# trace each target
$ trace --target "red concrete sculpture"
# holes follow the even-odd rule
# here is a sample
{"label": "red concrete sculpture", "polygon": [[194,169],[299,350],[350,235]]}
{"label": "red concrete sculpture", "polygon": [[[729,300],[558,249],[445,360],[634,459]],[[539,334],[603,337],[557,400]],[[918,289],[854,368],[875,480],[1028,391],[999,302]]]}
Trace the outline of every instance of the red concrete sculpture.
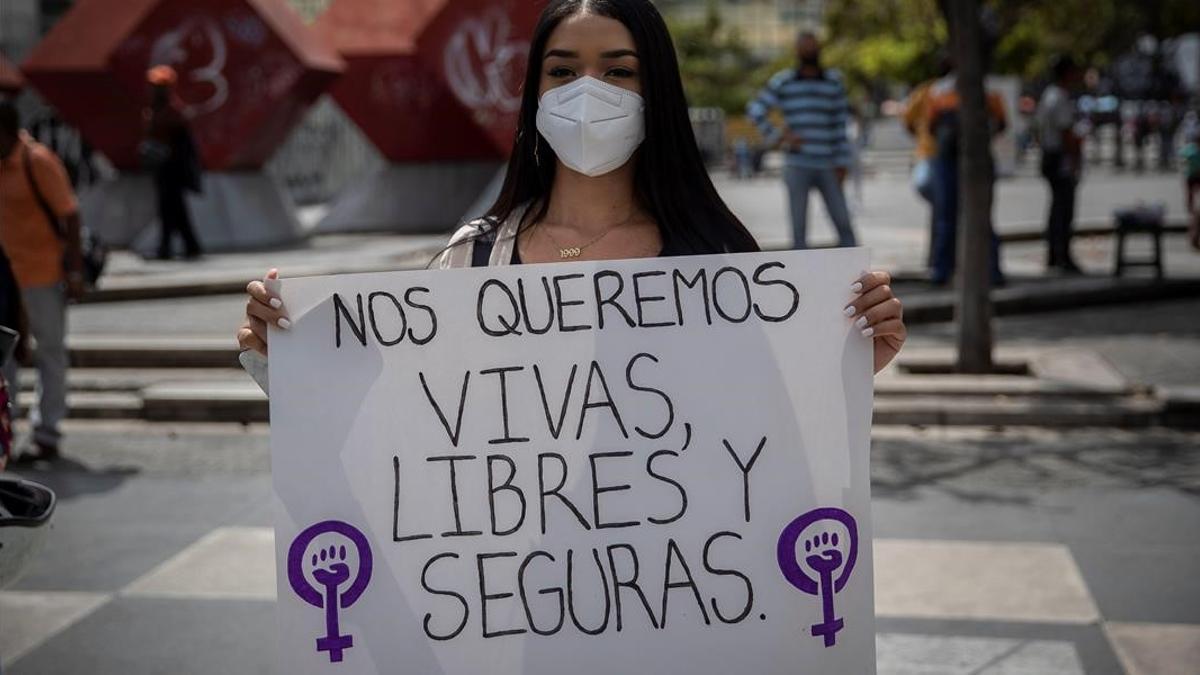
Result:
{"label": "red concrete sculpture", "polygon": [[8,61],[0,54],[0,93],[7,94],[14,94],[20,91],[24,85],[24,81],[19,71]]}
{"label": "red concrete sculpture", "polygon": [[323,93],[345,66],[335,52],[310,30],[284,0],[80,0],[34,50],[23,69],[31,84],[92,144],[122,169],[136,169],[147,96],[146,70],[153,65],[172,65],[179,72],[178,97],[192,128],[206,167],[213,171],[260,168],[284,140],[312,102]]}
{"label": "red concrete sculpture", "polygon": [[347,61],[347,72],[330,91],[339,104],[390,161],[413,162],[501,159],[511,150],[531,35],[544,3],[537,0],[335,0],[327,12],[318,19],[315,27]]}

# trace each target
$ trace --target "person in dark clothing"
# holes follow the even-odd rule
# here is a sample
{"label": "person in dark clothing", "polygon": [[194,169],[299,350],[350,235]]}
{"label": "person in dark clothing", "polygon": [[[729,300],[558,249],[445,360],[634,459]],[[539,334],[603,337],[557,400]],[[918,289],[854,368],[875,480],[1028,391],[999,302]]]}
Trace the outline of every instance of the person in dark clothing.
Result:
{"label": "person in dark clothing", "polygon": [[1054,82],[1048,86],[1042,95],[1036,116],[1042,153],[1041,172],[1051,191],[1051,202],[1046,231],[1048,247],[1047,266],[1067,274],[1081,273],[1070,252],[1075,208],[1076,192],[1081,175],[1082,161],[1082,138],[1076,131],[1075,108],[1069,93],[1081,77],[1081,70],[1071,58],[1065,56],[1056,59],[1053,68]]}
{"label": "person in dark clothing", "polygon": [[183,241],[187,259],[194,259],[202,255],[202,249],[195,235],[185,199],[187,191],[199,193],[201,189],[199,157],[187,122],[174,97],[174,87],[177,80],[177,73],[168,66],[158,66],[148,71],[147,79],[151,87],[151,103],[146,112],[146,135],[141,147],[142,163],[153,171],[162,236],[157,257],[161,259],[170,259],[174,235],[178,234]]}

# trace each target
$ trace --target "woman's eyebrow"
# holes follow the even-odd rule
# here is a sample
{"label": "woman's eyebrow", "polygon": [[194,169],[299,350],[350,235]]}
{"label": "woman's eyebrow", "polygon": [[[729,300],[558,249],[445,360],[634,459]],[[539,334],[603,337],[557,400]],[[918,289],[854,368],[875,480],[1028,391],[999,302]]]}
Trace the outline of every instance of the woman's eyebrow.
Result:
{"label": "woman's eyebrow", "polygon": [[[600,57],[606,59],[612,59],[624,57],[629,57],[638,58],[637,52],[631,49],[618,49],[601,52]],[[579,52],[560,49],[554,49],[546,52],[545,58],[558,57],[562,58],[575,59],[579,58]]]}

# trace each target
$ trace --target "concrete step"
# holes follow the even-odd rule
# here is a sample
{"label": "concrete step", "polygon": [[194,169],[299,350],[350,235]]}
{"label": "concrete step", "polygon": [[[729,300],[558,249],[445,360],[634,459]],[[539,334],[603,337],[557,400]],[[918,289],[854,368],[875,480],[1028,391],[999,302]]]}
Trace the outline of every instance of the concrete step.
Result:
{"label": "concrete step", "polygon": [[1066,383],[1049,381],[1022,375],[974,375],[940,374],[919,375],[897,374],[892,373],[877,377],[875,384],[876,396],[887,398],[925,396],[985,398],[1025,398],[1052,399],[1076,398],[1091,400],[1115,400],[1136,393],[1136,389],[1128,386],[1116,386],[1108,388],[1086,388]]}
{"label": "concrete step", "polygon": [[[1139,397],[1108,400],[1060,397],[1049,398],[994,396],[880,396],[875,400],[874,424],[925,426],[1001,426],[1141,428],[1158,425],[1195,428],[1200,419],[1194,408],[1169,411],[1160,399]],[[269,406],[266,397],[259,390],[239,387],[186,385],[155,385],[139,395],[126,393],[74,393],[69,396],[70,419],[146,420],[153,422],[233,422],[245,424],[269,422]],[[21,395],[22,409],[33,402],[32,395]]]}
{"label": "concrete step", "polygon": [[68,347],[72,366],[78,368],[134,369],[157,368],[205,368],[234,369],[239,368],[238,357],[239,350],[232,338],[174,338],[123,336],[102,337],[94,336],[74,336],[68,339]]}
{"label": "concrete step", "polygon": [[911,393],[952,393],[962,395],[967,390],[1000,394],[1059,394],[1120,396],[1147,393],[1146,388],[1131,383],[1108,361],[1092,350],[1074,348],[999,346],[993,352],[994,374],[982,375],[955,374],[956,353],[953,347],[915,346],[904,349],[896,362],[876,379],[877,386],[898,380]]}
{"label": "concrete step", "polygon": [[1156,393],[1164,405],[1163,424],[1179,428],[1200,429],[1200,386],[1176,386],[1157,388]]}
{"label": "concrete step", "polygon": [[251,381],[247,380],[240,382],[196,382],[156,384],[147,388],[141,394],[142,412],[145,419],[153,421],[174,421],[232,422],[248,423],[269,421],[269,408],[267,396]]}
{"label": "concrete step", "polygon": [[[876,399],[874,419],[876,424],[927,426],[1010,426],[1139,428],[1167,423],[1177,426],[1185,425],[1188,417],[1167,418],[1165,405],[1160,399],[1149,397],[1104,398],[1058,396],[1054,397],[1002,396],[921,395],[917,396],[881,396]],[[82,419],[125,419],[138,418],[156,422],[236,422],[245,424],[269,421],[269,405],[266,397],[254,386],[208,385],[194,384],[155,384],[139,396],[130,394],[74,394],[71,398],[71,417]]]}
{"label": "concrete step", "polygon": [[[135,390],[91,391],[71,391],[68,395],[69,419],[141,419],[160,422],[231,422],[248,423],[269,421],[269,410],[267,398],[249,378],[243,381],[227,379],[162,382],[152,382]],[[25,416],[29,407],[36,402],[36,395],[31,391],[21,393],[18,400],[20,414]]]}
{"label": "concrete step", "polygon": [[[73,392],[68,394],[67,401],[69,411],[68,417],[74,419],[103,420],[119,420],[138,419],[142,417],[143,403],[141,397],[136,394],[111,392]],[[18,398],[18,411],[21,416],[25,416],[30,406],[36,402],[36,397],[31,393],[22,393]]]}
{"label": "concrete step", "polygon": [[[404,243],[396,239],[375,243],[375,247],[384,246],[393,254],[374,252],[372,256],[359,258],[346,254],[353,245],[335,245],[331,251],[319,243],[305,253],[307,258],[317,262],[299,262],[296,251],[281,251],[266,257],[261,265],[244,260],[250,256],[216,256],[220,262],[204,262],[183,267],[168,264],[166,268],[147,271],[140,265],[133,266],[138,272],[110,273],[101,279],[99,288],[89,293],[83,302],[93,303],[234,294],[242,293],[248,281],[258,276],[269,266],[265,260],[270,259],[292,277],[361,272],[391,271],[405,269],[421,269],[442,249],[444,237],[435,235]],[[1007,223],[998,229],[1002,242],[1036,242],[1044,239],[1044,221]],[[879,163],[865,167],[868,174],[886,174],[906,181],[911,159],[908,153],[887,153],[879,156]],[[1076,222],[1076,237],[1111,236],[1115,230],[1111,219]],[[1174,218],[1164,225],[1168,233],[1186,232],[1186,219]]]}
{"label": "concrete step", "polygon": [[[891,397],[925,395],[986,397],[999,396],[1091,397],[1112,398],[1136,393],[1135,388],[1124,386],[1091,390],[1061,383],[1049,382],[1022,375],[897,374],[892,372],[878,376],[875,385],[875,395]],[[258,389],[241,369],[176,369],[72,368],[68,374],[69,391],[80,393],[139,393],[151,388],[223,392],[249,388]],[[37,386],[36,371],[26,368],[21,375],[21,392],[33,392]],[[936,369],[940,366],[932,358],[904,362],[907,367]]]}
{"label": "concrete step", "polygon": [[443,235],[417,235],[404,237],[365,235],[330,235],[311,240],[300,248],[261,253],[219,254],[198,263],[174,264],[126,262],[100,279],[98,288],[88,293],[83,302],[90,303],[116,302],[243,293],[248,282],[261,276],[266,269],[275,266],[285,270],[290,277],[421,269],[441,250],[452,228]]}
{"label": "concrete step", "polygon": [[1163,423],[1164,404],[1155,397],[1129,397],[1112,400],[1099,400],[1084,398],[1004,397],[917,396],[902,398],[878,398],[875,403],[874,420],[875,424],[898,424],[924,426],[1008,426],[1141,428]]}
{"label": "concrete step", "polygon": [[[241,369],[222,368],[89,368],[76,367],[68,370],[68,389],[73,392],[95,392],[138,393],[151,385],[173,382],[236,382],[249,378]],[[34,391],[37,385],[37,375],[34,369],[23,369],[19,378],[22,392]]]}
{"label": "concrete step", "polygon": [[[996,360],[1005,366],[1006,375],[963,375],[946,372],[954,352],[943,347],[915,347],[903,353],[898,363],[876,378],[875,422],[881,424],[952,426],[1142,427],[1151,425],[1200,426],[1200,392],[1194,388],[1155,392],[1131,385],[1105,361],[1089,351],[1021,348],[998,348]],[[268,422],[268,399],[248,377],[238,368],[156,367],[124,367],[73,369],[70,373],[70,417],[77,419],[139,419],[158,422]],[[136,345],[117,348],[119,359],[110,354],[92,360],[107,363],[122,361],[160,364],[185,360],[200,361],[194,355],[178,360],[171,350],[192,349],[204,354],[234,354],[223,341],[140,340]],[[90,355],[103,354],[108,344],[92,341]],[[33,393],[27,389],[19,398],[24,406],[32,402]],[[31,372],[22,380],[28,389],[35,382]],[[150,355],[138,354],[138,346]]]}
{"label": "concrete step", "polygon": [[[1169,409],[1165,398],[1146,395],[1118,395],[1099,392],[1071,392],[1033,386],[1023,378],[1001,378],[972,390],[968,381],[949,382],[935,377],[925,383],[883,382],[876,399],[874,420],[878,424],[935,426],[1142,427],[1160,424],[1185,427],[1200,420],[1195,408],[1176,403]],[[150,384],[139,392],[74,392],[70,395],[71,419],[141,419],[157,422],[235,422],[247,424],[270,421],[267,397],[249,380],[212,381],[162,382]],[[21,401],[27,405],[32,402],[32,394],[22,394]]]}
{"label": "concrete step", "polygon": [[[993,311],[996,316],[1006,316],[1075,309],[1083,307],[1156,301],[1194,297],[1200,293],[1200,278],[1186,278],[1157,280],[1146,278],[1081,277],[1076,279],[1063,279],[1011,286],[992,290]],[[905,321],[912,325],[951,321],[954,317],[956,295],[953,290],[905,294]]]}
{"label": "concrete step", "polygon": [[[155,419],[161,421],[267,421],[266,407],[247,416],[239,413],[236,404],[223,413],[219,408],[225,391],[242,392],[249,389],[247,400],[254,401],[256,392],[260,403],[265,403],[265,397],[249,377],[239,368],[72,368],[68,373],[70,419]],[[34,401],[37,378],[35,370],[22,370],[20,400],[25,407]],[[189,392],[202,391],[203,395],[190,393],[187,399],[192,403],[159,404],[159,393],[181,390]]]}

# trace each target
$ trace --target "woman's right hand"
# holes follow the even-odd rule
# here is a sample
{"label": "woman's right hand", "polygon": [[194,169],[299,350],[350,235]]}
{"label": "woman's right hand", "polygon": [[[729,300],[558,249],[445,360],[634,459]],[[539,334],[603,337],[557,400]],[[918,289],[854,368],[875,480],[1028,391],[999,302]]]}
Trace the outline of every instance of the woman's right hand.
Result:
{"label": "woman's right hand", "polygon": [[290,329],[291,324],[283,307],[281,299],[271,293],[266,287],[265,281],[278,278],[278,269],[271,269],[263,279],[250,282],[247,287],[248,296],[245,321],[237,334],[238,341],[242,350],[253,350],[265,356],[268,351],[268,324],[273,324],[284,330]]}

